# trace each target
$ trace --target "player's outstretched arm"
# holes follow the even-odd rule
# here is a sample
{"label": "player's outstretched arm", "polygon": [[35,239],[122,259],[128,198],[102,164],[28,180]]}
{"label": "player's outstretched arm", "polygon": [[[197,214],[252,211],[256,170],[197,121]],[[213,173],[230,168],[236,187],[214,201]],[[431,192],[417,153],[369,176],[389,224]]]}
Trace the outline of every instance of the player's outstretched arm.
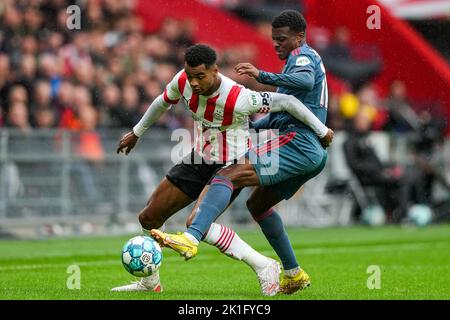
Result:
{"label": "player's outstretched arm", "polygon": [[304,90],[311,91],[314,85],[315,76],[313,68],[307,68],[303,70],[297,72],[291,73],[276,73],[266,72],[258,69],[250,63],[241,63],[236,65],[234,69],[239,75],[247,75],[255,79],[262,84],[266,84],[290,89]]}
{"label": "player's outstretched arm", "polygon": [[126,156],[133,149],[136,144],[139,137],[142,136],[145,131],[160,118],[163,113],[167,111],[170,106],[170,104],[164,101],[163,96],[161,95],[154,100],[145,113],[139,122],[136,124],[131,132],[129,132],[122,137],[117,148],[117,153],[125,152]]}
{"label": "player's outstretched arm", "polygon": [[272,107],[270,108],[270,112],[276,112],[285,111],[290,113],[291,115],[311,128],[321,140],[321,142],[324,147],[328,147],[331,143],[334,136],[334,132],[324,124],[315,116],[313,112],[306,107],[303,103],[291,95],[287,95],[279,93],[271,93],[272,97]]}

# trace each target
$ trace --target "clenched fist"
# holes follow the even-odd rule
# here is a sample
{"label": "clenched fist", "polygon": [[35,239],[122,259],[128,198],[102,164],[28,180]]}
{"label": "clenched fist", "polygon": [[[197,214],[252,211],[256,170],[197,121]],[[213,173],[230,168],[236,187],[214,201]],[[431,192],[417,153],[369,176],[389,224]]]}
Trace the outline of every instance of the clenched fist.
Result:
{"label": "clenched fist", "polygon": [[319,139],[323,147],[326,148],[331,145],[332,141],[334,137],[334,131],[332,129],[328,129],[328,130],[327,134],[323,137]]}

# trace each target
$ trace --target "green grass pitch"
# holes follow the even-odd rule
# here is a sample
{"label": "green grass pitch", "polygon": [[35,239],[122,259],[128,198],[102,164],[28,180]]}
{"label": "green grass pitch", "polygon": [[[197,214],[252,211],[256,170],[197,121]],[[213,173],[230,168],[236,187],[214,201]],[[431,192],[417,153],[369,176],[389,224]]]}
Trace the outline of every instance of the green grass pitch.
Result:
{"label": "green grass pitch", "polygon": [[[130,236],[40,240],[32,241],[0,241],[0,299],[165,299],[169,300],[264,299],[450,299],[450,225],[438,225],[421,228],[391,226],[379,228],[354,227],[315,229],[287,229],[301,266],[309,273],[312,279],[312,287],[291,296],[281,295],[269,298],[261,296],[255,274],[243,263],[221,255],[217,249],[206,244],[201,244],[198,256],[187,262],[168,249],[164,249],[161,275],[164,293],[135,292],[131,293],[109,292],[110,288],[128,283],[135,279],[125,271],[120,262],[121,247]],[[242,231],[239,235],[258,250],[271,257],[276,257],[260,231]],[[69,290],[66,285],[69,274],[66,269],[73,264],[80,266],[80,290]],[[376,274],[367,272],[372,265],[379,267],[381,289],[368,289],[367,284]]]}

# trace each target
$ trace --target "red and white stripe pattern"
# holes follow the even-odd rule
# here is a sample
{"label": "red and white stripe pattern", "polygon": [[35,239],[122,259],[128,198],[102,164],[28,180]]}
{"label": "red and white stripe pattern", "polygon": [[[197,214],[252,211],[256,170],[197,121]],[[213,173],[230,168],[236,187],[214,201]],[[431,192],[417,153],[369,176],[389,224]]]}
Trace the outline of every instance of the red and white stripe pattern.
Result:
{"label": "red and white stripe pattern", "polygon": [[[236,108],[238,103],[238,99],[240,95],[245,89],[230,79],[220,74],[221,80],[221,84],[218,90],[210,96],[205,96],[194,94],[191,88],[185,71],[183,70],[177,74],[167,87],[164,93],[164,100],[168,103],[175,104],[181,99],[185,102],[197,124],[194,146],[195,151],[200,154],[206,159],[218,162],[227,163],[239,158],[243,156],[248,149],[248,141],[249,137],[248,126],[248,117],[237,113],[246,108]],[[247,99],[240,99],[241,103],[247,103]],[[241,110],[236,113],[236,109]]]}
{"label": "red and white stripe pattern", "polygon": [[297,48],[293,50],[292,49],[291,55],[294,56],[299,55],[301,52],[301,48],[299,48],[301,47]]}
{"label": "red and white stripe pattern", "polygon": [[263,155],[271,151],[279,148],[285,145],[294,139],[295,136],[297,132],[293,131],[288,133],[287,134],[281,135],[257,147],[255,151],[259,157],[260,156]]}
{"label": "red and white stripe pattern", "polygon": [[226,186],[232,190],[234,190],[234,187],[231,181],[225,178],[217,177],[212,179],[211,184],[222,184]]}
{"label": "red and white stripe pattern", "polygon": [[215,246],[222,252],[225,253],[229,248],[232,242],[236,235],[234,231],[226,226],[220,225],[220,232],[218,241],[213,244]]}

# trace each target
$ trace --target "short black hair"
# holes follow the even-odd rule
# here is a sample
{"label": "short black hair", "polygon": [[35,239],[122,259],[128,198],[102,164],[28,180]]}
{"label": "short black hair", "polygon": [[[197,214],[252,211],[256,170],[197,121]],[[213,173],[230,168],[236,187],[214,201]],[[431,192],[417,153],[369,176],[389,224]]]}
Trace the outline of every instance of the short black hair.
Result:
{"label": "short black hair", "polygon": [[272,23],[272,27],[275,28],[289,27],[291,31],[300,32],[304,32],[306,29],[306,21],[302,14],[295,10],[284,10],[277,16],[273,19]]}
{"label": "short black hair", "polygon": [[196,67],[204,63],[207,69],[216,63],[217,56],[215,51],[210,47],[206,45],[202,44],[198,44],[188,47],[185,54],[185,61],[188,65],[192,67]]}

